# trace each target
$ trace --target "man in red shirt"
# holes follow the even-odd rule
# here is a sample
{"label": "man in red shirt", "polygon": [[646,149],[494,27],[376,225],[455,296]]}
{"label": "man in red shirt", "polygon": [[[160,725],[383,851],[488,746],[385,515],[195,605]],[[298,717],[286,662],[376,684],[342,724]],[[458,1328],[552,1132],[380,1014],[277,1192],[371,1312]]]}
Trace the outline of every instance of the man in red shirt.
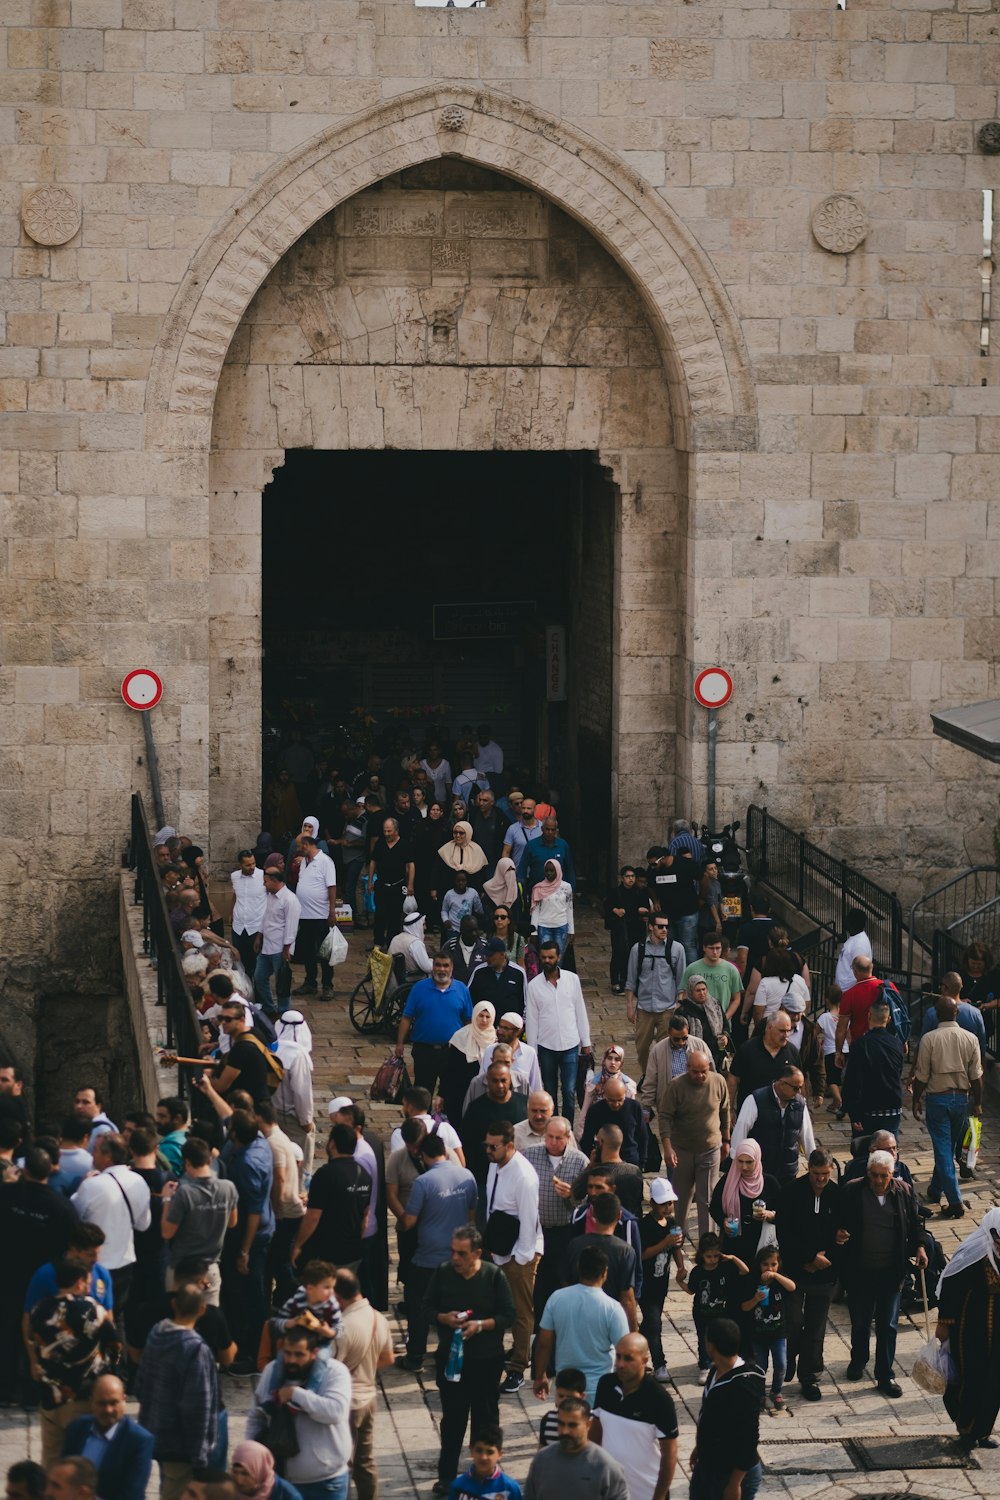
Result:
{"label": "man in red shirt", "polygon": [[837,1027],[835,1060],[836,1066],[842,1067],[844,1062],[844,1045],[849,1032],[852,1045],[869,1030],[869,1008],[881,996],[882,981],[872,977],[873,963],[871,957],[858,955],[853,961],[851,966],[856,982],[843,994]]}

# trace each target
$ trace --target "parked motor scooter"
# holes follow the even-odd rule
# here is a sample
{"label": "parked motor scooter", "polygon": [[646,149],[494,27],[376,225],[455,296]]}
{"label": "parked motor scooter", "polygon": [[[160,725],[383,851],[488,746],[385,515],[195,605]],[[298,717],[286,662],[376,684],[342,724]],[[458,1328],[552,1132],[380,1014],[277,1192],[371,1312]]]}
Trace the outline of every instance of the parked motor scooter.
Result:
{"label": "parked motor scooter", "polygon": [[699,837],[705,852],[705,863],[712,862],[717,866],[721,894],[720,909],[724,924],[729,931],[750,917],[750,877],[743,867],[741,853],[735,837],[742,824],[738,820],[727,825],[718,833],[712,832],[703,824],[700,833],[696,824],[693,832]]}

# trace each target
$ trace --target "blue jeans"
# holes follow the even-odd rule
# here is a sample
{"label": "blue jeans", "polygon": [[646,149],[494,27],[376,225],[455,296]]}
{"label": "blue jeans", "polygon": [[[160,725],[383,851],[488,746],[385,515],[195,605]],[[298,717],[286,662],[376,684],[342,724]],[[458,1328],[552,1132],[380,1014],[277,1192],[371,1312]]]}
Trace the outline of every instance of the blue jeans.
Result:
{"label": "blue jeans", "polygon": [[[721,1500],[732,1469],[722,1469],[711,1466],[707,1458],[700,1458],[692,1472],[689,1487],[689,1500]],[[741,1500],[755,1500],[761,1482],[762,1472],[760,1461],[745,1473],[741,1488]]]}
{"label": "blue jeans", "polygon": [[894,1270],[861,1272],[856,1282],[848,1288],[848,1304],[851,1322],[851,1363],[860,1369],[866,1365],[869,1357],[871,1324],[874,1316],[875,1326],[875,1358],[874,1373],[877,1383],[893,1379],[901,1287],[899,1276]]}
{"label": "blue jeans", "polygon": [[349,1470],[332,1479],[307,1483],[297,1482],[294,1485],[302,1500],[346,1500],[349,1484]]}
{"label": "blue jeans", "polygon": [[931,1194],[944,1192],[950,1206],[958,1206],[962,1201],[956,1171],[956,1148],[960,1143],[968,1114],[969,1102],[966,1093],[924,1094],[925,1118],[934,1153],[934,1170],[929,1190]]}
{"label": "blue jeans", "polygon": [[562,1088],[562,1109],[556,1108],[556,1114],[560,1113],[572,1124],[575,1108],[575,1094],[578,1064],[579,1048],[575,1047],[559,1050],[538,1046],[538,1059],[544,1090],[550,1094],[555,1105],[557,1093],[557,1084],[561,1078]]}
{"label": "blue jeans", "polygon": [[672,918],[670,922],[670,938],[681,943],[684,948],[686,957],[689,964],[697,961],[701,956],[698,946],[698,912],[690,915]]}
{"label": "blue jeans", "polygon": [[787,1342],[785,1337],[771,1340],[753,1338],[753,1361],[766,1373],[770,1356],[772,1368],[771,1396],[775,1397],[781,1394],[784,1382],[787,1365]]}
{"label": "blue jeans", "polygon": [[276,1003],[271,991],[271,977],[273,973],[277,978],[278,1000],[287,998],[290,993],[291,983],[291,972],[280,951],[271,955],[258,954],[254,974],[254,990],[257,1001],[265,1012],[271,1016],[278,1016],[282,1007]]}
{"label": "blue jeans", "polygon": [[555,942],[558,946],[559,956],[561,960],[565,950],[569,933],[568,923],[557,927],[540,925],[538,928],[539,948],[546,942]]}

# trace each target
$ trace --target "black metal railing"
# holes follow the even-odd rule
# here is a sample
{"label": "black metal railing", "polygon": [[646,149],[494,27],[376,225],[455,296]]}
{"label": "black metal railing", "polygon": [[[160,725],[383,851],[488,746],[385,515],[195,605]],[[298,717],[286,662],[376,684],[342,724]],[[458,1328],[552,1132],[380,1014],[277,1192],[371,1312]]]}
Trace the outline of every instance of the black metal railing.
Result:
{"label": "black metal railing", "polygon": [[847,914],[853,907],[863,911],[876,963],[882,971],[903,971],[904,928],[901,903],[894,892],[888,892],[846,862],[824,851],[757,805],[749,805],[746,823],[746,851],[751,877],[769,887],[832,937],[842,938],[847,932]]}
{"label": "black metal railing", "polygon": [[[198,1057],[201,1032],[193,997],[183,972],[181,951],[168,916],[163,888],[156,869],[151,835],[141,794],[135,793],[131,802],[131,836],[129,864],[135,875],[134,904],[142,906],[142,947],[155,966],[159,1004],[165,1008],[166,1050],[188,1057]],[[189,1070],[181,1066],[178,1070],[178,1091],[182,1096],[187,1093]]]}

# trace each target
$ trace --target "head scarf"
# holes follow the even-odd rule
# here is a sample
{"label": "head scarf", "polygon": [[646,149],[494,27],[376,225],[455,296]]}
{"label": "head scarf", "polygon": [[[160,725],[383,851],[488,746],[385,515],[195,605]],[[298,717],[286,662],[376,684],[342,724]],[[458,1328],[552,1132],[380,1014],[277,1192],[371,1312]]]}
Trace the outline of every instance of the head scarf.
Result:
{"label": "head scarf", "polygon": [[984,1215],[979,1225],[958,1247],[938,1281],[937,1296],[940,1297],[943,1282],[946,1278],[965,1270],[978,1261],[988,1260],[996,1273],[1000,1274],[995,1245],[990,1230],[1000,1231],[1000,1207],[993,1207]]}
{"label": "head scarf", "polygon": [[558,859],[552,858],[544,863],[550,863],[555,867],[556,873],[555,877],[551,880],[547,878],[535,885],[532,891],[532,904],[535,904],[543,899],[556,893],[560,888],[563,881],[562,866]]}
{"label": "head scarf", "polygon": [[463,871],[469,874],[474,874],[483,868],[488,862],[485,854],[479,845],[472,841],[472,826],[468,822],[460,821],[454,825],[454,831],[464,830],[469,841],[460,847],[453,839],[443,845],[438,852],[443,861],[454,871]]}
{"label": "head scarf", "polygon": [[[450,1045],[462,1052],[469,1063],[481,1066],[483,1055],[487,1048],[497,1041],[494,1022],[496,1014],[494,1005],[484,1001],[478,1003],[473,1009],[471,1023],[459,1029],[450,1039]],[[484,1030],[476,1025],[476,1018],[485,1011],[489,1014],[490,1026]]]}
{"label": "head scarf", "polygon": [[[722,1205],[726,1217],[741,1217],[741,1196],[757,1199],[763,1191],[764,1183],[761,1148],[757,1141],[747,1137],[732,1155],[730,1169],[725,1177],[722,1195]],[[753,1173],[745,1178],[741,1175],[737,1162],[737,1156],[748,1155],[754,1157],[755,1167]]]}
{"label": "head scarf", "polygon": [[624,1063],[624,1048],[619,1044],[611,1044],[606,1048],[599,1072],[594,1075],[593,1082],[592,1103],[604,1099],[607,1082],[613,1077],[618,1077],[628,1087],[628,1081],[622,1073],[612,1074],[605,1066],[607,1054],[613,1051],[620,1055]]}
{"label": "head scarf", "polygon": [[313,838],[318,838],[320,825],[317,817],[309,815],[305,817],[302,822],[302,832],[306,831],[307,827]]}
{"label": "head scarf", "polygon": [[[259,1442],[247,1440],[236,1445],[232,1452],[231,1463],[241,1465],[254,1480],[255,1490],[246,1500],[267,1500],[274,1488],[275,1478],[274,1458],[271,1452]],[[242,1497],[243,1491],[237,1491]]]}
{"label": "head scarf", "polygon": [[276,870],[281,871],[284,866],[284,858],[281,854],[275,853],[268,856],[264,864],[264,870]]}
{"label": "head scarf", "polygon": [[290,1041],[302,1046],[306,1052],[311,1054],[313,1045],[312,1033],[308,1023],[300,1011],[293,1009],[288,1009],[273,1023],[277,1041]]}
{"label": "head scarf", "polygon": [[154,835],[154,847],[164,845],[171,839],[177,837],[176,830],[172,825],[165,825]]}
{"label": "head scarf", "polygon": [[511,905],[517,898],[516,864],[511,858],[504,857],[498,860],[494,876],[483,884],[483,892],[497,905]]}

